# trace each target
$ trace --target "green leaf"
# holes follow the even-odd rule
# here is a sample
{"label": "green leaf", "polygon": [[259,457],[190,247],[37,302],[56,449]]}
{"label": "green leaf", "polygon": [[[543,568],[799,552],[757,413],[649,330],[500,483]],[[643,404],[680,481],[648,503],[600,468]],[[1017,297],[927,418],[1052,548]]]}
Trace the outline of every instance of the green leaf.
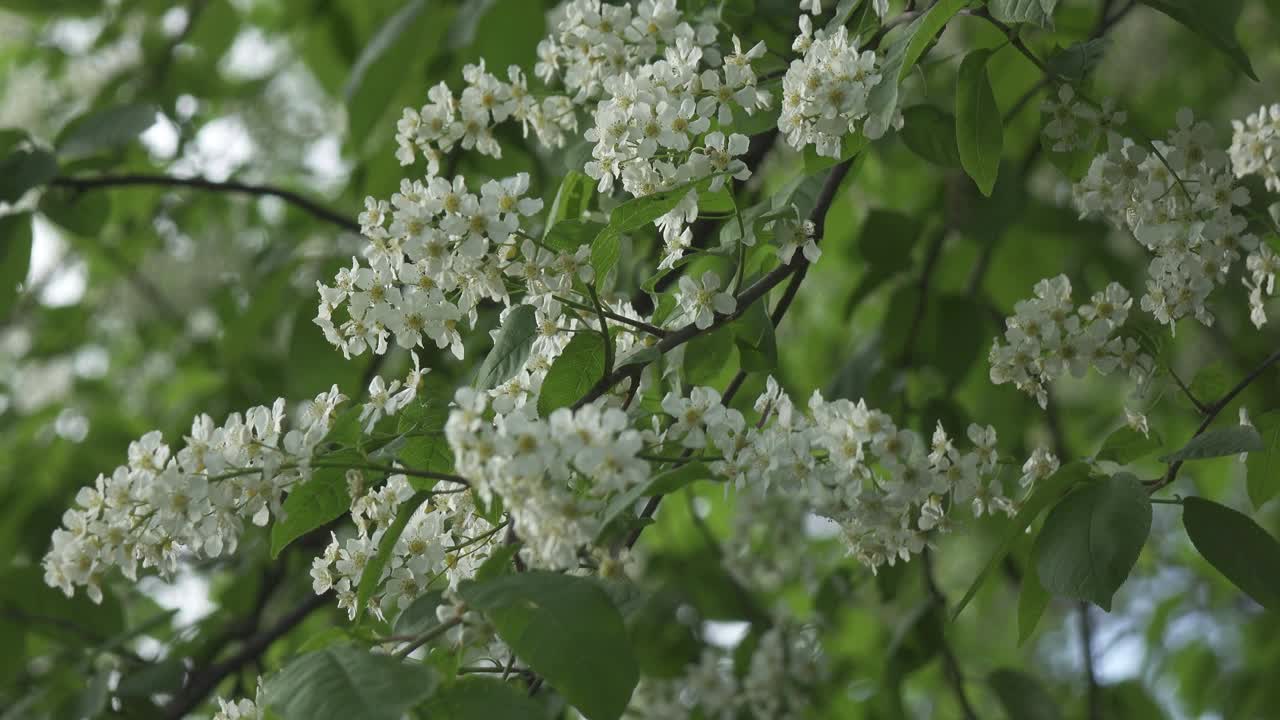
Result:
{"label": "green leaf", "polygon": [[991,54],[991,50],[981,49],[972,52],[962,61],[957,77],[956,100],[956,140],[962,166],[968,175],[972,177],[984,195],[990,198],[998,174],[1003,145],[1003,132],[1002,117],[994,96],[986,68],[986,63]]}
{"label": "green leaf", "polygon": [[735,340],[733,329],[727,326],[722,326],[712,331],[696,335],[687,345],[683,354],[681,369],[683,379],[691,385],[706,385],[711,383],[723,373],[731,359]]}
{"label": "green leaf", "polygon": [[[938,0],[918,21],[918,25],[914,22],[909,26],[905,35],[907,39],[903,57],[897,76],[897,82],[901,83],[923,55],[935,38],[958,12],[969,5],[972,0]],[[892,77],[885,73],[884,78]]]}
{"label": "green leaf", "polygon": [[954,621],[976,594],[980,587],[1008,553],[1015,542],[1047,507],[1058,500],[1065,493],[1088,476],[1088,466],[1080,462],[1074,462],[1060,468],[1055,474],[1038,482],[1004,532],[996,550],[970,586],[951,614]]}
{"label": "green leaf", "polygon": [[357,595],[357,613],[355,621],[359,622],[365,611],[370,599],[382,581],[382,574],[399,539],[416,510],[431,498],[430,492],[420,491],[399,506],[395,519],[383,535],[376,553],[367,563],[362,573]]}
{"label": "green leaf", "polygon": [[[561,252],[573,253],[583,245],[591,244],[600,234],[605,226],[599,223],[580,219],[566,219],[558,222],[549,230],[543,241],[549,248]],[[600,267],[611,267],[612,262],[602,256]]]}
{"label": "green leaf", "polygon": [[100,192],[81,192],[71,189],[59,187],[48,187],[41,196],[39,206],[40,213],[63,228],[81,237],[92,238],[101,232],[110,215],[111,206],[109,193]]}
{"label": "green leaf", "polygon": [[453,720],[536,720],[547,717],[546,710],[524,692],[508,682],[487,678],[469,677],[439,691],[421,707],[426,717]]}
{"label": "green leaf", "polygon": [[[779,365],[774,327],[764,302],[755,302],[737,319],[727,326],[732,331],[735,344],[739,352],[739,358],[742,369],[752,372],[770,373],[776,370]],[[686,364],[689,358],[686,350]],[[722,364],[725,358],[720,359]]]}
{"label": "green leaf", "polygon": [[376,654],[348,645],[333,645],[323,649],[297,657],[266,682],[264,690],[267,705],[279,712],[284,720],[399,720],[403,714],[432,693],[436,684],[434,676],[420,664],[403,662],[391,656]]}
{"label": "green leaf", "polygon": [[871,89],[867,100],[868,116],[863,127],[874,126],[884,129],[889,128],[898,103],[899,86],[918,61],[934,38],[954,15],[969,4],[969,0],[942,0],[930,8],[928,12],[912,21],[898,38],[883,53],[884,60],[881,66],[882,81]]}
{"label": "green leaf", "polygon": [[0,217],[0,318],[7,316],[12,305],[18,294],[18,285],[25,281],[29,269],[32,245],[32,228],[30,213],[23,213]]}
{"label": "green leaf", "polygon": [[1220,457],[1264,450],[1265,447],[1261,436],[1255,428],[1247,425],[1237,425],[1208,431],[1192,438],[1183,448],[1175,452],[1161,457],[1160,462],[1172,463],[1181,461]]}
{"label": "green leaf", "polygon": [[996,694],[1008,717],[1012,720],[1059,720],[1061,716],[1058,710],[1059,705],[1037,680],[1029,674],[1010,669],[999,669],[988,675],[988,683]]}
{"label": "green leaf", "polygon": [[[400,412],[397,432],[406,435],[404,445],[399,449],[398,458],[407,467],[434,472],[452,474],[455,470],[453,452],[443,431],[450,413],[449,386],[441,384],[436,386],[428,385],[424,398],[420,391],[419,401]],[[410,476],[408,480],[415,490],[428,490],[434,487],[436,480]]]}
{"label": "green leaf", "polygon": [[1152,511],[1147,492],[1139,480],[1130,474],[1121,473],[1085,485],[1069,495],[1050,511],[1032,549],[1032,561],[1043,587],[1053,594],[1093,602],[1109,612],[1114,593],[1125,580],[1137,559],[1150,531]]}
{"label": "green leaf", "polygon": [[1184,527],[1193,544],[1203,557],[1237,587],[1262,606],[1271,609],[1280,609],[1280,543],[1249,517],[1235,510],[1199,497],[1189,497],[1184,501],[1183,514]]}
{"label": "green leaf", "polygon": [[898,133],[906,146],[916,154],[939,167],[952,168],[960,168],[960,154],[955,142],[956,135],[954,115],[932,105],[923,104],[906,108],[903,112],[904,125]]}
{"label": "green leaf", "polygon": [[1128,464],[1157,452],[1161,448],[1162,444],[1159,434],[1153,431],[1146,435],[1126,425],[1119,428],[1110,434],[1103,443],[1096,457],[1100,460],[1106,460],[1122,464]]}
{"label": "green leaf", "polygon": [[638,679],[638,669],[621,615],[600,586],[590,579],[539,571],[533,571],[504,576],[481,583],[469,582],[459,586],[460,593],[469,606],[485,614],[495,627],[500,638],[590,720],[617,720],[625,710]]}
{"label": "green leaf", "polygon": [[16,203],[30,189],[44,185],[57,175],[58,165],[56,158],[46,150],[33,146],[14,149],[0,161],[0,203]]}
{"label": "green leaf", "polygon": [[58,157],[65,161],[87,157],[103,151],[128,144],[154,124],[158,110],[153,104],[125,104],[111,107],[92,113],[73,122],[59,134],[56,144]]}
{"label": "green leaf", "polygon": [[710,471],[702,462],[690,462],[657,475],[647,483],[640,484],[614,497],[607,506],[601,522],[602,534],[612,521],[633,508],[641,498],[672,493],[697,481],[711,477]]}
{"label": "green leaf", "polygon": [[989,0],[988,7],[992,17],[1006,23],[1030,23],[1048,29],[1053,27],[1052,15],[1058,0]]}
{"label": "green leaf", "polygon": [[1227,56],[1249,77],[1255,81],[1259,80],[1252,67],[1249,59],[1239,44],[1235,34],[1235,27],[1243,5],[1243,0],[1220,0],[1206,3],[1201,0],[1140,0],[1145,4],[1169,16],[1196,33]]}
{"label": "green leaf", "polygon": [[804,150],[804,170],[807,175],[814,175],[850,159],[867,147],[870,141],[864,133],[860,132],[846,134],[841,140],[841,151],[838,157],[821,156],[817,154],[815,145],[811,144],[807,145]]}
{"label": "green leaf", "polygon": [[1037,573],[1032,570],[1023,573],[1021,583],[1018,607],[1018,616],[1019,644],[1025,643],[1030,638],[1039,622],[1048,604],[1049,595],[1040,582]]}
{"label": "green leaf", "polygon": [[540,417],[547,417],[556,409],[570,406],[585,395],[605,374],[605,347],[602,336],[592,330],[575,333],[562,353],[555,360],[545,376],[538,399],[537,407]]}
{"label": "green leaf", "polygon": [[527,362],[532,344],[538,332],[535,307],[529,305],[518,305],[510,311],[504,321],[492,348],[479,369],[475,386],[480,389],[492,388],[506,381],[518,373]]}
{"label": "green leaf", "polygon": [[581,172],[570,170],[561,182],[548,214],[548,225],[543,239],[549,236],[558,223],[568,220],[580,221],[584,213],[588,210],[595,191],[595,181]]}
{"label": "green leaf", "polygon": [[[336,468],[315,469],[312,479],[291,489],[283,505],[284,517],[273,524],[271,531],[271,558],[276,558],[284,548],[296,539],[343,515],[350,509],[352,501],[348,491],[345,469]],[[354,461],[359,459],[359,455],[353,451],[344,451],[339,454]]]}
{"label": "green leaf", "polygon": [[436,612],[443,599],[443,591],[435,590],[419,596],[399,614],[394,623],[393,634],[402,637],[419,636],[441,624]]}
{"label": "green leaf", "polygon": [[426,12],[427,0],[408,0],[380,26],[355,59],[343,89],[343,94],[348,116],[348,134],[357,148],[363,147],[377,124],[387,112],[388,107],[415,67],[424,67],[439,51],[440,43],[436,41],[448,27]]}
{"label": "green leaf", "polygon": [[911,253],[921,233],[920,220],[905,213],[877,208],[870,211],[860,229],[857,244],[859,254],[881,274],[887,275],[904,270],[912,266]]}
{"label": "green leaf", "polygon": [[1107,47],[1107,38],[1096,38],[1061,49],[1046,58],[1045,63],[1053,74],[1069,82],[1082,83],[1091,71],[1101,62]]}
{"label": "green leaf", "polygon": [[1263,440],[1264,448],[1260,451],[1251,452],[1247,458],[1247,486],[1250,499],[1255,507],[1260,507],[1280,492],[1280,410],[1271,410],[1255,418],[1253,422]]}

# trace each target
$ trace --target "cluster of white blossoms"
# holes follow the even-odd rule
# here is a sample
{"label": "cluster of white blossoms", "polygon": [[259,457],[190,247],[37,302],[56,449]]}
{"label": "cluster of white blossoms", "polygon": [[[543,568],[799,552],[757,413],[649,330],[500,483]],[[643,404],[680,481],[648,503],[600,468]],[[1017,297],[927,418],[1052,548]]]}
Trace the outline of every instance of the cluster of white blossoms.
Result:
{"label": "cluster of white blossoms", "polygon": [[[598,181],[598,191],[608,192],[618,181],[631,196],[641,197],[664,191],[685,191],[678,205],[654,222],[661,230],[666,247],[660,267],[670,268],[690,243],[688,225],[698,218],[697,185],[706,179],[709,190],[716,191],[730,178],[746,180],[751,172],[740,158],[750,147],[746,135],[732,132],[735,107],[750,114],[770,106],[772,94],[758,87],[753,63],[766,52],[763,42],[744,51],[738,38],[733,37],[733,51],[716,67],[707,67],[707,50],[685,38],[666,48],[663,58],[603,78],[604,97],[594,111],[594,126],[586,131],[586,139],[595,143],[585,173]],[[714,120],[718,128],[708,133]]]}
{"label": "cluster of white blossoms", "polygon": [[1047,118],[1042,132],[1053,142],[1051,149],[1055,152],[1070,152],[1078,150],[1095,150],[1101,137],[1109,138],[1127,119],[1127,114],[1114,108],[1114,100],[1105,99],[1100,107],[1094,107],[1078,99],[1072,85],[1064,84],[1059,86],[1056,95],[1046,100],[1042,105],[1041,110]]}
{"label": "cluster of white blossoms", "polygon": [[466,86],[457,98],[446,83],[439,83],[428,91],[429,103],[418,109],[404,108],[395,137],[398,148],[395,155],[402,165],[412,164],[420,153],[426,160],[428,177],[439,175],[444,156],[456,147],[494,157],[501,157],[501,146],[493,134],[493,128],[506,121],[519,122],[526,138],[531,127],[542,144],[549,147],[562,147],[568,134],[577,131],[577,119],[571,99],[560,95],[549,95],[540,99],[531,94],[525,74],[518,66],[512,65],[507,70],[508,81],[504,82],[487,70],[483,59],[479,64],[465,66],[463,72]]}
{"label": "cluster of white blossoms", "polygon": [[101,585],[110,569],[117,568],[130,580],[137,580],[138,565],[171,575],[184,555],[215,557],[235,551],[246,518],[260,526],[266,525],[273,514],[279,514],[282,494],[296,483],[310,480],[315,452],[332,427],[336,408],[345,399],[335,387],[306,403],[294,417],[294,428],[285,431],[285,401],[279,398],[271,407],[257,406],[243,414],[233,413],[220,428],[208,415],[197,415],[183,447],[174,453],[158,431],[150,432],[128,446],[128,463],[117,468],[110,476],[100,475],[93,486],[80,489],[76,507],[63,514],[63,527],[53,532],[51,548],[43,560],[45,581],[71,595],[81,585],[95,602],[101,599]]}
{"label": "cluster of white blossoms", "polygon": [[883,79],[878,71],[876,52],[869,50],[860,52],[843,25],[829,33],[821,29],[814,32],[808,15],[801,15],[801,34],[795,41],[795,49],[804,53],[803,58],[792,60],[784,77],[778,128],[793,148],[801,150],[812,143],[818,155],[838,158],[841,153],[843,136],[861,129],[870,138],[878,137],[887,129],[864,121],[868,115],[867,102],[870,90]]}
{"label": "cluster of white blossoms", "polygon": [[1182,317],[1193,316],[1206,325],[1214,321],[1205,303],[1213,288],[1226,282],[1231,267],[1244,253],[1258,248],[1258,238],[1248,232],[1248,222],[1240,209],[1249,203],[1249,192],[1234,183],[1227,153],[1215,146],[1211,125],[1195,121],[1190,110],[1184,109],[1177,114],[1177,126],[1164,142],[1156,141],[1149,146],[1111,132],[1108,138],[1108,150],[1094,158],[1087,174],[1073,189],[1076,203],[1084,215],[1100,215],[1127,232],[1153,254],[1140,307],[1171,328]]}
{"label": "cluster of white blossoms", "polygon": [[806,413],[796,408],[771,377],[754,406],[762,420],[749,427],[740,411],[723,406],[719,392],[707,387],[694,388],[687,398],[669,393],[661,407],[673,420],[660,439],[692,449],[715,448],[721,457],[709,464],[714,475],[739,490],[744,501],[767,507],[772,503],[800,502],[804,511],[835,521],[850,552],[873,569],[905,559],[924,548],[927,531],[943,528],[949,505],[966,504],[977,514],[1014,508],[995,476],[998,463],[995,429],[971,424],[967,433],[974,446],[969,452],[960,452],[940,425],[928,445],[913,431],[898,428],[887,414],[847,400],[826,401],[815,391]]}
{"label": "cluster of white blossoms", "polygon": [[645,720],[682,720],[696,718],[711,720],[732,720],[748,713],[751,718],[784,720],[810,717],[812,688],[828,676],[829,669],[813,628],[778,624],[763,633],[752,653],[744,675],[740,679],[735,673],[734,651],[711,647],[705,648],[698,662],[688,666],[683,675],[668,679],[644,678],[637,687],[628,706],[627,716]]}
{"label": "cluster of white blossoms", "polygon": [[[381,572],[376,591],[370,597],[368,610],[381,619],[392,618],[420,596],[432,589],[455,588],[460,581],[472,577],[479,566],[488,556],[494,544],[499,543],[501,527],[493,525],[480,516],[466,487],[458,486],[437,491],[418,507],[408,509],[412,513]],[[353,620],[358,612],[358,589],[367,566],[379,549],[386,533],[416,491],[405,475],[393,475],[377,490],[367,490],[363,474],[358,471],[348,471],[348,485],[352,501],[351,516],[357,534],[341,541],[334,533],[322,556],[313,559],[311,573],[314,591],[319,594],[334,590],[339,608],[345,609]]]}
{"label": "cluster of white blossoms", "polygon": [[1072,305],[1070,280],[1064,274],[1039,281],[1035,286],[1035,297],[1017,302],[1014,316],[1007,318],[1003,344],[996,338],[989,354],[991,381],[995,384],[1014,383],[1018,389],[1035,397],[1042,408],[1047,406],[1048,383],[1069,373],[1082,378],[1091,366],[1104,376],[1118,369],[1126,371],[1139,383],[1145,381],[1154,370],[1154,363],[1133,337],[1121,337],[1118,333],[1127,320],[1133,300],[1125,288],[1114,282],[1092,296],[1090,302],[1077,308]]}
{"label": "cluster of white blossoms", "polygon": [[555,569],[577,568],[579,550],[590,546],[603,528],[602,515],[609,497],[640,485],[651,477],[650,463],[639,456],[646,443],[646,434],[631,428],[626,413],[599,400],[576,410],[561,408],[542,419],[525,410],[486,419],[487,395],[460,387],[444,432],[454,454],[456,471],[468,480],[486,505],[500,497],[518,538],[523,542],[522,559],[531,566]]}
{"label": "cluster of white blossoms", "polygon": [[[464,178],[404,181],[389,203],[369,198],[359,218],[363,234],[369,241],[364,265],[353,259],[353,265],[338,272],[332,286],[319,283],[320,303],[315,323],[323,329],[327,339],[349,357],[366,351],[385,353],[391,336],[399,346],[409,349],[421,346],[425,338],[463,358],[463,343],[457,326],[465,317],[473,326],[478,316],[477,306],[484,300],[507,302],[506,278],[553,272],[553,263],[542,260],[538,250],[533,258],[521,254],[515,234],[520,228],[520,219],[541,211],[542,200],[527,197],[529,175],[524,173],[483,184],[478,195],[468,192]],[[559,276],[544,281],[559,287],[573,281]],[[344,309],[347,318],[337,323],[334,313]]]}
{"label": "cluster of white blossoms", "polygon": [[1243,120],[1233,120],[1233,135],[1229,153],[1233,172],[1237,178],[1257,174],[1264,180],[1266,189],[1280,193],[1280,103],[1262,107],[1255,113],[1249,115]]}

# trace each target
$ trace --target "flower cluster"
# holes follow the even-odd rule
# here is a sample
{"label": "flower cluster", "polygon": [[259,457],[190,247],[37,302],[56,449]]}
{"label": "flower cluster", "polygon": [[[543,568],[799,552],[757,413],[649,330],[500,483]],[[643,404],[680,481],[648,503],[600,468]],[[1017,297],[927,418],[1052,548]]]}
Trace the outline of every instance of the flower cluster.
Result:
{"label": "flower cluster", "polygon": [[1195,121],[1190,110],[1182,109],[1177,116],[1177,127],[1171,131],[1166,142],[1140,143],[1113,133],[1108,137],[1108,150],[1094,158],[1085,178],[1073,188],[1076,202],[1082,213],[1100,215],[1127,232],[1153,254],[1141,307],[1163,324],[1172,325],[1182,317],[1193,316],[1207,325],[1214,321],[1204,302],[1216,286],[1225,282],[1233,262],[1258,245],[1258,239],[1247,231],[1246,218],[1237,210],[1249,202],[1249,192],[1233,183],[1227,153],[1214,146],[1213,130],[1207,123]]}
{"label": "flower cluster", "polygon": [[76,499],[78,507],[63,514],[63,527],[52,534],[52,547],[43,560],[45,581],[71,595],[81,585],[95,602],[101,600],[101,585],[109,568],[118,567],[128,579],[136,581],[139,561],[143,568],[156,568],[161,574],[173,574],[183,553],[212,558],[235,551],[245,518],[262,527],[279,511],[283,492],[295,484],[310,479],[314,452],[330,431],[337,406],[345,399],[335,387],[306,403],[294,417],[294,428],[285,431],[285,400],[279,399],[270,407],[261,406],[231,416],[219,428],[207,414],[196,417],[185,445],[174,454],[158,431],[149,432],[128,447],[128,463],[117,468],[110,476],[100,475],[93,486],[81,488]]}
{"label": "flower cluster", "polygon": [[1117,332],[1126,322],[1132,303],[1129,293],[1120,285],[1114,282],[1092,296],[1090,303],[1076,308],[1071,303],[1071,282],[1064,274],[1054,278],[1041,280],[1035,286],[1035,297],[1017,302],[1014,316],[1007,318],[1003,344],[996,338],[989,354],[991,382],[998,385],[1012,382],[1020,390],[1036,397],[1042,408],[1047,405],[1047,387],[1050,382],[1070,372],[1074,377],[1082,377],[1090,367],[1105,375],[1117,369],[1126,370],[1137,382],[1143,382],[1153,372],[1154,364],[1135,339],[1117,336]]}
{"label": "flower cluster", "polygon": [[709,647],[704,650],[698,662],[687,667],[683,675],[668,679],[643,679],[637,688],[628,708],[628,715],[645,720],[682,720],[692,718],[707,718],[711,720],[729,720],[743,716],[744,711],[754,718],[787,719],[808,717],[812,709],[808,692],[828,675],[828,666],[812,628],[779,624],[764,632],[753,650],[742,677],[735,675],[733,651]]}
{"label": "flower cluster", "polygon": [[1251,275],[1242,281],[1250,292],[1249,299],[1251,311],[1251,321],[1260,329],[1267,321],[1264,305],[1265,298],[1275,294],[1275,278],[1280,269],[1280,256],[1267,245],[1261,242],[1256,249],[1250,253],[1246,259],[1246,268]]}
{"label": "flower cluster", "polygon": [[412,513],[381,572],[377,590],[371,595],[368,609],[380,618],[392,617],[437,583],[452,589],[462,580],[471,577],[500,537],[501,526],[494,526],[479,516],[465,487],[452,487],[437,491],[419,507],[408,507],[407,503],[416,493],[405,475],[393,475],[377,490],[367,490],[363,474],[354,470],[348,472],[348,485],[352,500],[351,517],[356,529],[356,535],[340,541],[335,533],[322,555],[313,560],[311,572],[314,591],[319,594],[333,590],[342,609],[354,620],[359,609],[357,593],[366,567],[377,552],[389,527],[395,522],[397,513],[407,511]]}
{"label": "flower cluster", "polygon": [[1107,98],[1100,107],[1094,107],[1078,98],[1073,87],[1067,83],[1058,87],[1056,95],[1046,100],[1042,105],[1041,110],[1047,118],[1042,132],[1053,142],[1051,149],[1055,152],[1070,152],[1078,150],[1094,151],[1101,137],[1110,137],[1127,119],[1126,113],[1115,109],[1113,100]]}
{"label": "flower cluster", "polygon": [[[399,192],[393,195],[390,203],[369,198],[360,219],[363,234],[370,241],[365,251],[367,266],[356,262],[338,273],[332,286],[318,283],[321,301],[315,323],[323,329],[327,339],[349,357],[366,351],[385,353],[392,335],[399,346],[410,349],[423,345],[424,337],[462,357],[463,347],[458,325],[465,316],[474,326],[478,304],[486,299],[507,302],[506,276],[535,276],[542,278],[547,265],[539,264],[542,250],[521,258],[513,240],[521,219],[541,211],[543,201],[527,197],[529,177],[523,173],[501,180],[491,180],[481,187],[479,196],[468,191],[464,179],[430,178],[427,182],[403,180]],[[333,313],[344,307],[348,319],[337,324]],[[559,287],[573,280],[543,278]]]}
{"label": "flower cluster", "polygon": [[1261,175],[1268,190],[1280,193],[1280,102],[1259,109],[1256,113],[1248,115],[1243,121],[1233,121],[1233,135],[1229,153],[1233,174],[1238,178],[1253,174]]}
{"label": "flower cluster", "polygon": [[521,554],[529,565],[561,569],[577,567],[579,549],[591,545],[603,527],[600,517],[608,497],[639,485],[650,477],[650,464],[639,456],[645,443],[645,435],[630,427],[626,413],[599,401],[575,410],[561,408],[540,419],[523,410],[486,419],[487,395],[462,387],[455,396],[455,406],[446,425],[446,436],[454,454],[456,471],[469,480],[486,504],[500,496],[518,537],[525,543]]}
{"label": "flower cluster", "polygon": [[568,0],[551,13],[552,34],[538,44],[535,75],[548,84],[560,81],[576,103],[583,103],[603,95],[608,80],[657,57],[659,49],[680,46],[706,48],[708,62],[719,62],[719,53],[714,48],[718,30],[709,22],[698,22],[696,28],[683,18],[675,0],[642,0],[637,4],[604,4],[599,0]]}
{"label": "flower cluster", "polygon": [[661,439],[693,449],[715,448],[722,458],[710,464],[715,476],[737,488],[748,502],[754,498],[759,504],[800,502],[805,511],[835,521],[850,552],[873,569],[922,550],[928,530],[944,527],[947,508],[954,504],[969,504],[976,514],[1013,508],[994,477],[998,462],[994,428],[972,425],[967,431],[974,450],[960,452],[940,425],[928,445],[913,432],[898,428],[886,414],[846,400],[827,401],[816,391],[809,401],[807,413],[799,411],[771,377],[754,407],[763,419],[750,427],[741,412],[724,406],[718,393],[712,388],[696,387],[687,398],[669,393],[661,407],[674,420]]}
{"label": "flower cluster", "polygon": [[428,91],[429,103],[419,109],[405,108],[397,125],[396,142],[398,147],[396,156],[402,165],[412,164],[420,152],[427,162],[427,175],[433,177],[439,174],[444,156],[456,147],[494,157],[501,157],[501,147],[493,134],[493,127],[507,121],[520,122],[525,136],[532,127],[539,142],[548,147],[562,147],[568,134],[577,131],[577,119],[572,102],[565,96],[551,95],[538,99],[529,90],[526,76],[517,65],[507,68],[508,83],[487,71],[483,60],[478,64],[464,66],[463,75],[467,86],[457,98],[446,83],[439,83]]}
{"label": "flower cluster", "polygon": [[875,52],[870,50],[860,52],[843,25],[830,33],[820,29],[813,32],[808,15],[801,15],[801,34],[795,41],[795,48],[804,52],[803,58],[792,61],[785,74],[778,128],[785,136],[789,145],[800,150],[813,143],[819,156],[840,157],[842,139],[846,134],[862,129],[868,137],[877,137],[887,129],[863,122],[868,115],[867,101],[871,89],[881,81]]}

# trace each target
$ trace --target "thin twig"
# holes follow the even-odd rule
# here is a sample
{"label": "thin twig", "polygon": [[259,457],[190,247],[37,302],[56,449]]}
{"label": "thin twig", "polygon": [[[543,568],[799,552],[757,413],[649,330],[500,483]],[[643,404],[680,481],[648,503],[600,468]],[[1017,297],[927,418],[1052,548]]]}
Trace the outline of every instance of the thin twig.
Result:
{"label": "thin twig", "polygon": [[276,197],[320,219],[333,224],[349,232],[360,233],[360,225],[345,214],[332,210],[294,191],[267,184],[254,184],[236,181],[217,181],[196,177],[178,177],[159,174],[128,173],[91,176],[61,176],[51,181],[50,185],[82,191],[119,187],[140,186],[183,187],[215,192],[243,194]]}

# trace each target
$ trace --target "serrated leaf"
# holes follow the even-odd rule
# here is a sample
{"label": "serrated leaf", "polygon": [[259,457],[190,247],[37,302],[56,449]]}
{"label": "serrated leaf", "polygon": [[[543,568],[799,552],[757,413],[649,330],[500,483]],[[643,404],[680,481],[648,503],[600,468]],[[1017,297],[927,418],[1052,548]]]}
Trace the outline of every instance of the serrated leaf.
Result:
{"label": "serrated leaf", "polygon": [[1280,543],[1248,516],[1235,510],[1199,497],[1189,497],[1184,501],[1183,512],[1184,527],[1193,544],[1203,557],[1237,587],[1262,606],[1271,609],[1280,609]]}
{"label": "serrated leaf", "polygon": [[504,320],[493,347],[483,362],[477,374],[476,387],[480,389],[490,389],[504,382],[517,374],[527,361],[532,344],[537,334],[536,311],[532,305],[519,305],[512,309]]}
{"label": "serrated leaf", "polygon": [[941,109],[931,105],[916,105],[903,110],[903,128],[898,132],[905,145],[916,154],[939,167],[950,168],[960,168],[960,156],[955,141],[956,133],[954,116]]}
{"label": "serrated leaf", "polygon": [[1162,444],[1158,433],[1151,432],[1146,436],[1126,425],[1119,428],[1111,433],[1104,441],[1096,456],[1100,460],[1106,460],[1122,464],[1128,464],[1153,454],[1161,448]]}
{"label": "serrated leaf", "polygon": [[988,7],[992,17],[1006,23],[1030,23],[1048,29],[1053,27],[1052,16],[1058,0],[989,0]]}
{"label": "serrated leaf", "polygon": [[409,664],[388,655],[381,655],[348,645],[334,645],[296,658],[265,682],[266,704],[281,714],[283,720],[399,720],[404,713],[432,693],[436,684],[434,676],[419,663]]}
{"label": "serrated leaf", "polygon": [[367,608],[370,599],[382,581],[382,574],[398,541],[415,512],[432,497],[430,492],[419,491],[397,508],[395,519],[382,536],[376,553],[368,561],[362,573],[357,594],[357,606],[355,621],[359,622]]}
{"label": "serrated leaf", "polygon": [[[338,518],[349,510],[352,502],[348,489],[345,470],[337,468],[316,469],[311,479],[292,488],[283,504],[284,517],[272,524],[270,550],[273,560],[294,540]],[[343,451],[342,456],[355,460],[360,460],[359,454],[352,451]]]}
{"label": "serrated leaf", "polygon": [[470,607],[483,613],[495,627],[499,636],[536,672],[543,676],[563,697],[591,720],[617,720],[626,708],[639,676],[623,619],[605,591],[594,580],[542,571],[532,571],[508,575],[484,582],[470,582],[460,585],[459,592]]}
{"label": "serrated leaf", "polygon": [[981,49],[969,53],[962,62],[957,77],[956,100],[956,141],[962,166],[986,197],[990,197],[995,186],[1003,147],[1003,120],[994,96],[986,68],[986,63],[991,54],[991,50]]}
{"label": "serrated leaf", "polygon": [[1058,503],[1049,513],[1032,549],[1032,561],[1041,583],[1046,590],[1055,595],[1090,601],[1109,611],[1114,593],[1125,580],[1137,559],[1150,531],[1152,513],[1148,494],[1140,481],[1125,472],[1081,486]]}
{"label": "serrated leaf", "polygon": [[1085,463],[1074,462],[1060,468],[1057,473],[1037,483],[1032,492],[1012,519],[995,551],[950,615],[954,621],[976,594],[984,582],[1009,552],[1014,543],[1050,504],[1054,503],[1065,493],[1088,476],[1088,467]]}
{"label": "serrated leaf", "polygon": [[1247,425],[1237,425],[1208,431],[1192,438],[1183,448],[1175,452],[1161,457],[1159,461],[1169,463],[1191,460],[1220,457],[1263,450],[1264,446],[1263,440],[1255,428]]}
{"label": "serrated leaf", "polygon": [[1219,0],[1215,2],[1204,2],[1200,0],[1140,0],[1145,4],[1167,15],[1190,29],[1226,55],[1249,77],[1255,81],[1259,80],[1252,67],[1249,59],[1239,44],[1235,34],[1235,27],[1243,5],[1243,0]]}
{"label": "serrated leaf", "polygon": [[56,145],[58,157],[64,160],[81,158],[130,143],[155,123],[158,109],[152,104],[124,104],[99,110],[74,121],[60,133]]}
{"label": "serrated leaf", "polygon": [[1253,419],[1254,424],[1262,438],[1264,446],[1262,450],[1249,453],[1246,461],[1248,494],[1254,507],[1260,507],[1280,492],[1280,410],[1271,410]]}
{"label": "serrated leaf", "polygon": [[454,720],[536,720],[547,717],[546,710],[522,690],[507,682],[489,678],[467,677],[448,687],[442,688],[421,707],[426,717]]}
{"label": "serrated leaf", "polygon": [[605,373],[605,347],[602,336],[592,330],[575,333],[560,355],[554,360],[543,381],[538,400],[537,407],[540,417],[547,417],[556,409],[570,406],[586,394]]}

